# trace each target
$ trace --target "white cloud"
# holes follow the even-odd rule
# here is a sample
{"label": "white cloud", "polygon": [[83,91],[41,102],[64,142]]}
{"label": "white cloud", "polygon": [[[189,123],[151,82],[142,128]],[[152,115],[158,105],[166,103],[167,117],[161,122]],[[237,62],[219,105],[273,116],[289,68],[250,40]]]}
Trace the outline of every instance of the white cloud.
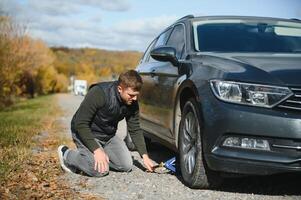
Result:
{"label": "white cloud", "polygon": [[80,4],[70,3],[70,1],[64,1],[56,0],[48,1],[32,0],[28,0],[28,7],[35,12],[41,14],[54,15],[65,15],[74,13],[79,11],[80,9]]}
{"label": "white cloud", "polygon": [[164,29],[175,21],[178,18],[175,16],[158,16],[160,17],[142,19],[136,20],[124,21],[116,25],[117,26],[113,28],[113,30],[119,39],[120,37],[120,42],[124,45],[134,49],[138,47],[138,49],[144,51],[152,40]]}
{"label": "white cloud", "polygon": [[45,41],[50,45],[57,46],[80,47],[91,47],[112,49],[125,50],[137,50],[144,51],[147,46],[156,35],[170,24],[176,20],[177,16],[164,16],[135,20],[125,20],[110,26],[104,26],[103,21],[106,20],[104,11],[117,12],[127,11],[131,7],[127,0],[75,0],[71,1],[51,0],[28,0],[27,3],[21,3],[17,0],[0,0],[0,9],[26,24],[29,29],[29,33],[32,37],[41,39]]}
{"label": "white cloud", "polygon": [[84,5],[85,4],[93,5],[98,6],[100,6],[102,9],[112,11],[124,11],[129,10],[130,6],[129,2],[125,0],[77,0],[77,2]]}
{"label": "white cloud", "polygon": [[116,26],[116,31],[129,34],[139,34],[145,36],[154,36],[154,33],[161,31],[162,31],[162,28],[166,27],[176,20],[178,18],[175,16],[159,16],[159,17],[143,19],[140,19],[128,21],[124,21],[120,23]]}

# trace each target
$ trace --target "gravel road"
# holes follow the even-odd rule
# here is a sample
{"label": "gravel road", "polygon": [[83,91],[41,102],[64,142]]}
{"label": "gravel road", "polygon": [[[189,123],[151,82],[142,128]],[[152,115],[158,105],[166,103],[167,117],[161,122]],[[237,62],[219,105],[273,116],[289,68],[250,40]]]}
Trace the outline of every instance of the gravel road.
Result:
{"label": "gravel road", "polygon": [[[172,200],[179,199],[204,199],[208,200],[241,199],[258,199],[265,200],[296,199],[301,199],[301,174],[288,174],[273,176],[260,177],[254,176],[250,177],[227,179],[222,187],[218,190],[194,190],[187,187],[182,183],[181,178],[171,174],[163,174],[147,173],[143,171],[142,164],[137,152],[132,152],[134,163],[134,167],[131,173],[110,172],[108,176],[100,178],[94,178],[72,174],[65,173],[62,178],[68,181],[73,189],[82,192],[101,196],[105,199],[168,199]],[[70,119],[84,97],[67,94],[57,94],[58,102],[65,114],[60,119],[65,127],[61,132],[71,138],[70,133]],[[149,150],[149,154],[155,161],[160,162],[172,157],[174,153],[167,149],[157,144],[153,144]],[[126,128],[124,121],[119,123],[118,135],[123,138]]]}

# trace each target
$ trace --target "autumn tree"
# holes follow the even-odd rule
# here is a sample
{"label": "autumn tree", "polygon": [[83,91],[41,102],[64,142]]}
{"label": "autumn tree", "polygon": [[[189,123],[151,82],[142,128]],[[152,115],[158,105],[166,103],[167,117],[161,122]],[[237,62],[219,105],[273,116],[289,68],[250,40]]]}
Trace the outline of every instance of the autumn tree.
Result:
{"label": "autumn tree", "polygon": [[142,55],[140,52],[128,51],[111,51],[99,49],[86,48],[78,49],[74,49],[63,47],[52,48],[56,58],[55,57],[54,65],[58,72],[63,73],[67,76],[74,76],[78,79],[86,79],[90,85],[93,81],[109,80],[113,75],[117,75],[124,71],[129,69],[133,69],[137,66],[138,62]]}
{"label": "autumn tree", "polygon": [[24,37],[25,31],[24,27],[12,21],[9,17],[1,16],[0,19],[0,78],[0,98],[1,104],[9,104],[13,101],[12,97],[19,92],[18,88],[15,83],[18,81],[18,78],[21,73],[23,53],[21,49]]}
{"label": "autumn tree", "polygon": [[86,63],[84,63],[82,62],[75,66],[75,75],[77,79],[81,79],[86,80],[90,83],[98,82],[97,81],[98,79],[92,66]]}
{"label": "autumn tree", "polygon": [[68,79],[63,73],[59,73],[53,65],[54,60],[54,56],[52,52],[42,40],[35,40],[25,34],[26,32],[25,27],[12,20],[11,18],[2,16],[0,19],[0,91],[0,107],[11,104],[15,98],[20,95],[34,97],[35,94],[47,94],[49,93],[67,91]]}

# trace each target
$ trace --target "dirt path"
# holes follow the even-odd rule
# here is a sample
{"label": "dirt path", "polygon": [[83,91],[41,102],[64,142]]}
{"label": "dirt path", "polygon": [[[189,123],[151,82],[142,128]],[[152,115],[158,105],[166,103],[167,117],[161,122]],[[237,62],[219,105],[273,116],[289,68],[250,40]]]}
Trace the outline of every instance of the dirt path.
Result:
{"label": "dirt path", "polygon": [[[94,178],[72,174],[65,173],[62,178],[68,181],[71,187],[76,191],[81,193],[100,196],[106,199],[168,199],[172,200],[179,199],[210,199],[214,200],[219,199],[259,199],[264,200],[301,199],[300,184],[301,175],[284,175],[264,177],[251,177],[232,179],[228,179],[220,190],[193,190],[187,187],[181,182],[181,178],[171,174],[164,174],[146,173],[143,169],[140,158],[137,152],[132,152],[132,156],[134,160],[134,166],[132,172],[128,173],[123,173],[111,171],[108,176],[101,178]],[[65,125],[61,134],[65,134],[70,140],[70,119],[84,97],[63,94],[58,94],[59,105],[64,109],[64,115],[60,120]],[[150,156],[156,161],[163,161],[173,156],[173,152],[159,145],[153,144],[149,152]],[[125,123],[121,122],[118,133],[122,138],[126,129]]]}

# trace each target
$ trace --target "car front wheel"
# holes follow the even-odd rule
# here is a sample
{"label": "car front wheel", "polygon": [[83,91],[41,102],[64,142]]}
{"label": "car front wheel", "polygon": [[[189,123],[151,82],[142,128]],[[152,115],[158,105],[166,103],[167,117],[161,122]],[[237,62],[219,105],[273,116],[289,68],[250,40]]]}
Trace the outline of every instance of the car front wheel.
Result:
{"label": "car front wheel", "polygon": [[220,185],[222,180],[218,173],[211,170],[207,167],[206,162],[203,155],[202,146],[202,124],[203,120],[200,116],[200,113],[196,101],[193,99],[188,100],[183,107],[181,120],[179,128],[179,156],[181,173],[185,184],[192,188],[203,188],[216,187]]}

